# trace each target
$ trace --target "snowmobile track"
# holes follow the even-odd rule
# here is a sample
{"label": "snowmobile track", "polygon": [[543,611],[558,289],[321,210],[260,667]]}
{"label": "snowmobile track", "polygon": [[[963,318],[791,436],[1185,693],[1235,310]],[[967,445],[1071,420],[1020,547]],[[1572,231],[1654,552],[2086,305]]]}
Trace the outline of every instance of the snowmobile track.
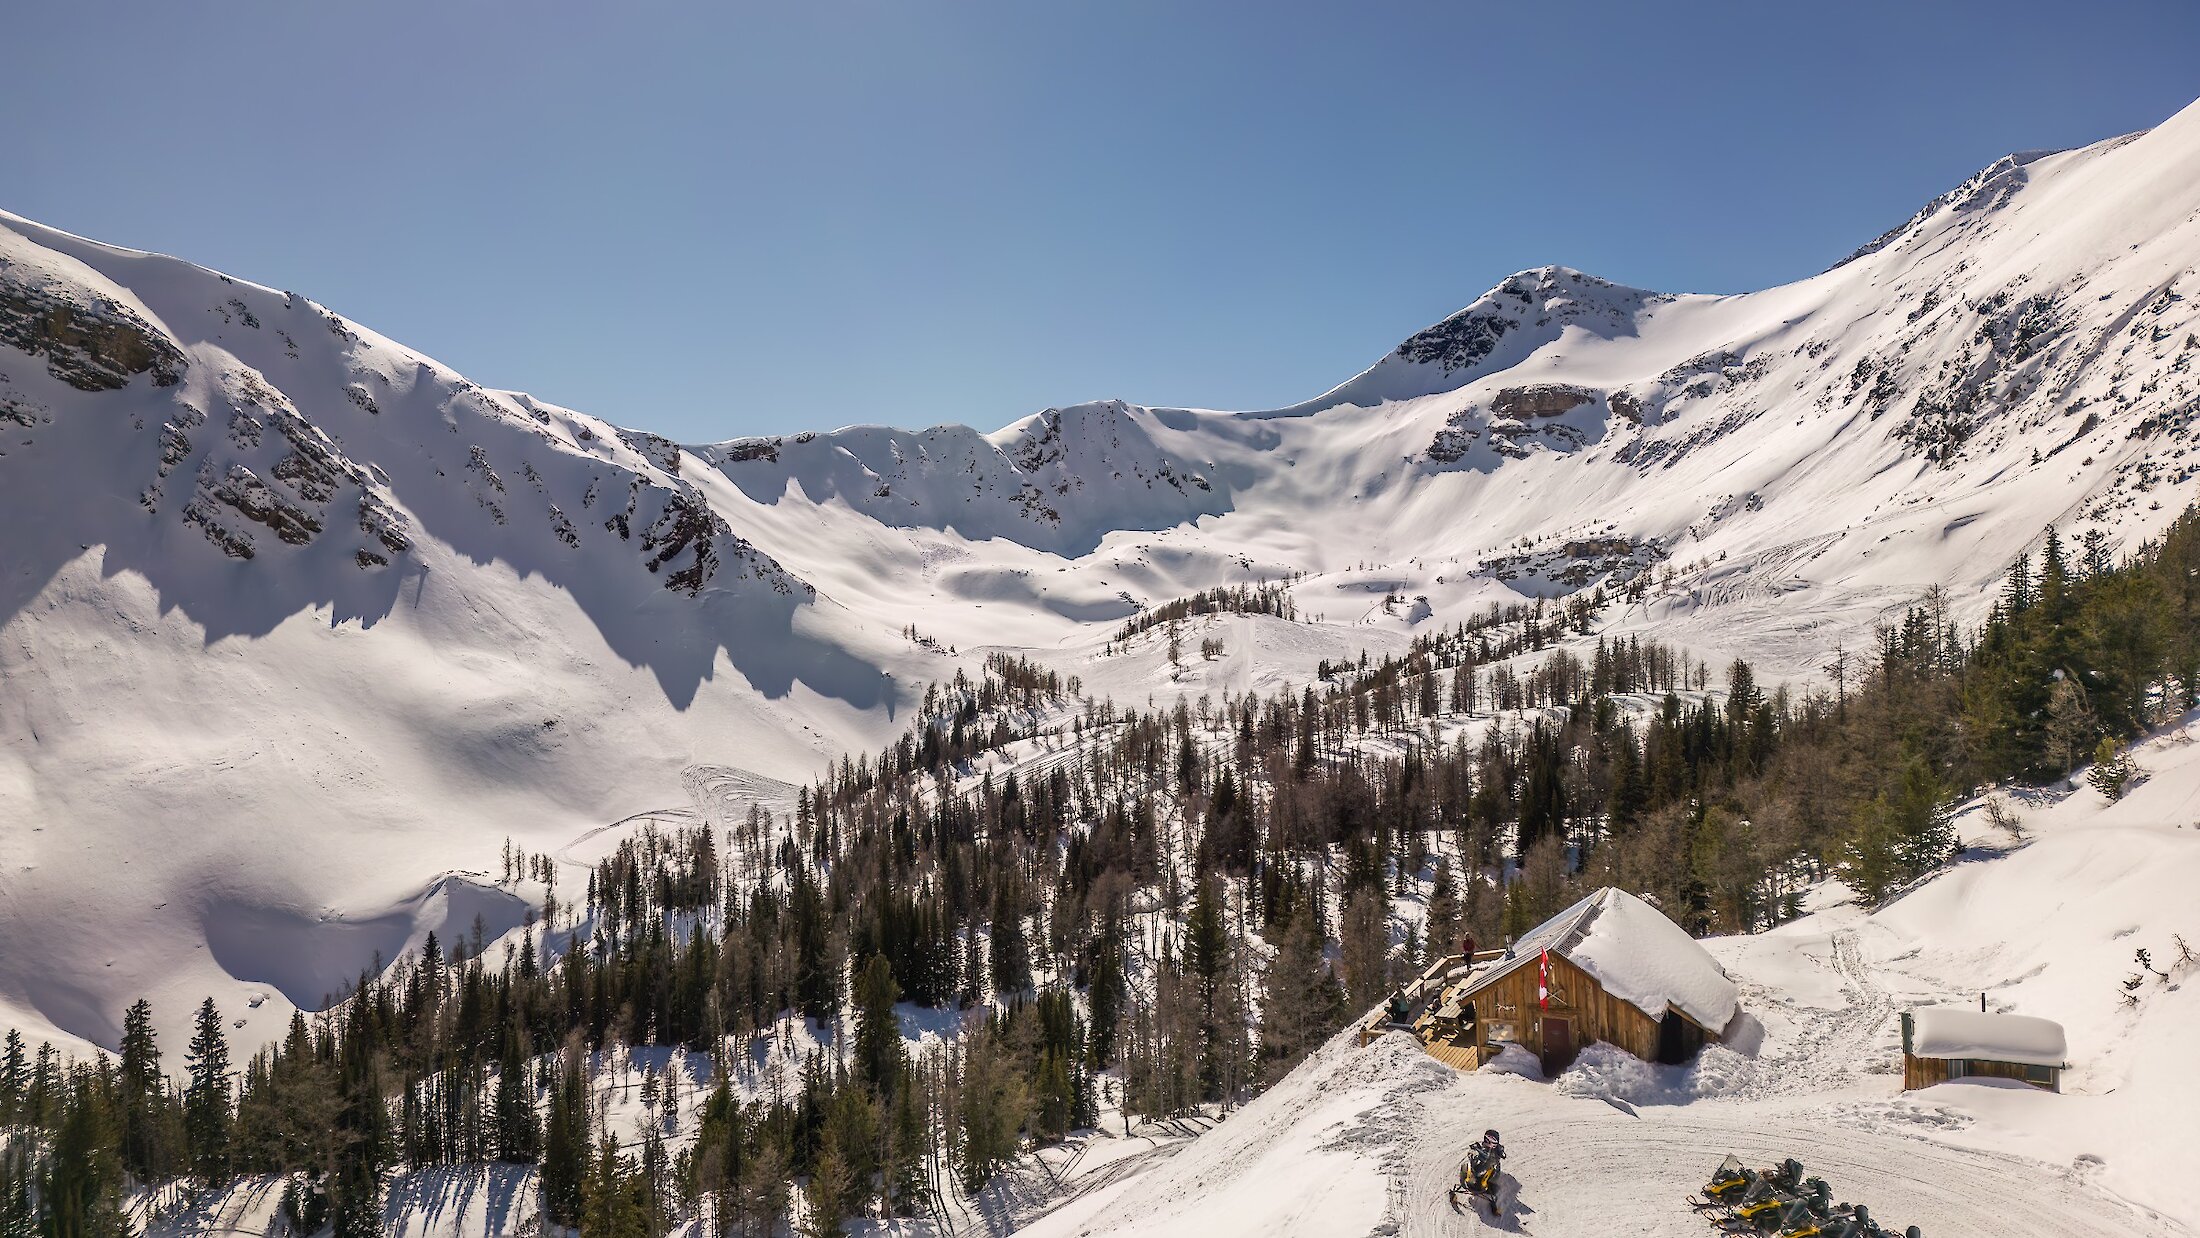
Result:
{"label": "snowmobile track", "polygon": [[[1799,1109],[1790,1120],[1759,1110],[1724,1121],[1713,1102],[1670,1111],[1644,1106],[1637,1118],[1583,1105],[1580,1118],[1501,1113],[1498,1106],[1430,1116],[1429,1128],[1417,1141],[1398,1230],[1403,1236],[1458,1234],[1458,1219],[1443,1202],[1456,1174],[1456,1151],[1492,1122],[1504,1129],[1521,1205],[1499,1221],[1517,1221],[1515,1233],[1556,1235],[1597,1233],[1700,1236],[1714,1231],[1685,1201],[1720,1158],[1731,1150],[1753,1164],[1793,1155],[1833,1186],[1835,1198],[1869,1204],[1875,1214],[1899,1225],[1918,1224],[1933,1238],[1985,1238],[2016,1234],[2079,1238],[2189,1234],[2189,1230],[2071,1180],[2057,1168],[2007,1155],[1960,1149],[1893,1132],[1831,1125],[1822,1114]],[[1574,1184],[1595,1181],[1593,1193]]]}

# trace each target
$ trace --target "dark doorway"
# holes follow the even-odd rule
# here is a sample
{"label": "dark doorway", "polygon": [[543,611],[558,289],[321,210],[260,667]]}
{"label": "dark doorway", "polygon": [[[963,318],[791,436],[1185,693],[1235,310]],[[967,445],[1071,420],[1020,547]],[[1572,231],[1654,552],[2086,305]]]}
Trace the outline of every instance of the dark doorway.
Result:
{"label": "dark doorway", "polygon": [[1702,1045],[1702,1034],[1694,1025],[1676,1011],[1669,1008],[1660,1023],[1657,1057],[1659,1063],[1671,1065],[1684,1064],[1693,1058]]}
{"label": "dark doorway", "polygon": [[1545,1016],[1542,1020],[1542,1050],[1541,1063],[1546,1077],[1554,1076],[1570,1065],[1576,1055],[1574,1035],[1570,1020]]}

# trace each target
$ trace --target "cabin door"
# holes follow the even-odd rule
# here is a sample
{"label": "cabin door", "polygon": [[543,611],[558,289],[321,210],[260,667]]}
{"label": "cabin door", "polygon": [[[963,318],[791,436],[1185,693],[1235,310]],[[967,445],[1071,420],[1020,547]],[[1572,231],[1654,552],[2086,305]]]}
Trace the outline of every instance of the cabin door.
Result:
{"label": "cabin door", "polygon": [[1689,1034],[1692,1029],[1678,1012],[1669,1008],[1660,1023],[1657,1057],[1658,1062],[1669,1065],[1678,1065],[1686,1063],[1700,1046]]}
{"label": "cabin door", "polygon": [[1571,1064],[1576,1054],[1574,1031],[1570,1019],[1545,1016],[1541,1021],[1542,1031],[1542,1050],[1541,1063],[1546,1077],[1554,1076]]}

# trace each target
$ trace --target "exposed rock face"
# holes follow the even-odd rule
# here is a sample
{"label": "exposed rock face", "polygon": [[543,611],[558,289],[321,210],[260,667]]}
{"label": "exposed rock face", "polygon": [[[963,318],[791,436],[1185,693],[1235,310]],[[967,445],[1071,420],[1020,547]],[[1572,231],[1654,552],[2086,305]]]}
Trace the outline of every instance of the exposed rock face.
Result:
{"label": "exposed rock face", "polygon": [[729,462],[738,463],[761,460],[772,462],[778,462],[781,441],[778,437],[735,440],[725,445],[723,451],[724,459]]}
{"label": "exposed rock face", "polygon": [[126,386],[132,376],[150,372],[154,386],[172,386],[180,380],[186,359],[173,342],[126,306],[105,297],[28,278],[5,259],[0,259],[0,342],[43,359],[50,375],[84,391],[114,390]]}
{"label": "exposed rock face", "polygon": [[1603,392],[1573,384],[1549,383],[1503,388],[1492,397],[1486,419],[1473,404],[1454,414],[1432,439],[1424,454],[1442,465],[1462,460],[1477,442],[1487,442],[1492,451],[1510,458],[1523,458],[1534,443],[1559,451],[1576,451],[1593,439],[1590,430],[1557,419],[1603,398]]}
{"label": "exposed rock face", "polygon": [[1482,308],[1479,303],[1411,336],[1398,346],[1397,355],[1416,364],[1438,364],[1446,374],[1474,366],[1486,358],[1506,333],[1517,324],[1509,314]]}
{"label": "exposed rock face", "polygon": [[1599,393],[1586,387],[1553,383],[1504,388],[1493,398],[1491,406],[1494,418],[1524,423],[1531,419],[1557,416],[1598,399]]}
{"label": "exposed rock face", "polygon": [[1556,546],[1520,552],[1490,560],[1472,574],[1521,585],[1529,594],[1546,596],[1570,594],[1604,581],[1620,585],[1637,578],[1667,556],[1659,540],[1613,535],[1568,540]]}
{"label": "exposed rock face", "polygon": [[622,429],[617,432],[621,441],[655,466],[676,477],[680,475],[680,459],[681,451],[678,445],[664,437],[650,432]]}

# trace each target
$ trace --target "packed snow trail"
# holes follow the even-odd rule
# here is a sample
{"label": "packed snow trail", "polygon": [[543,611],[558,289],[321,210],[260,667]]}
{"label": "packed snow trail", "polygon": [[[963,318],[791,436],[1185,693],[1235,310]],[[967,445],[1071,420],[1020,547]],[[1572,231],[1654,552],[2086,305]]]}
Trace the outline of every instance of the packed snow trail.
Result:
{"label": "packed snow trail", "polygon": [[1762,1010],[1769,1006],[1803,1022],[1797,1035],[1752,1069],[1747,1092],[1759,1096],[1813,1092],[1848,1084],[1859,1071],[1862,1058],[1886,1031],[1896,1013],[1891,999],[1863,961],[1858,932],[1851,929],[1838,931],[1830,938],[1830,957],[1805,956],[1827,968],[1840,981],[1842,1006],[1831,1010],[1810,1010],[1783,996],[1777,985],[1751,985],[1748,1000]]}
{"label": "packed snow trail", "polygon": [[1489,1127],[1503,1131],[1509,1173],[1519,1181],[1517,1209],[1497,1226],[1542,1235],[1624,1234],[1702,1236],[1716,1231],[1685,1202],[1729,1151],[1758,1166],[1792,1155],[1831,1185],[1836,1199],[1862,1203],[1886,1223],[1919,1225],[1930,1238],[2005,1238],[2008,1234],[2103,1238],[2187,1234],[2187,1230],[2074,1181],[2061,1169],[2007,1155],[1953,1148],[1902,1131],[1893,1111],[1867,1127],[1818,1105],[1711,1101],[1682,1106],[1619,1107],[1556,1094],[1547,1085],[1514,1077],[1476,1075],[1427,1095],[1418,1119],[1398,1231],[1408,1237],[1459,1234],[1462,1220],[1446,1202],[1463,1151]]}

